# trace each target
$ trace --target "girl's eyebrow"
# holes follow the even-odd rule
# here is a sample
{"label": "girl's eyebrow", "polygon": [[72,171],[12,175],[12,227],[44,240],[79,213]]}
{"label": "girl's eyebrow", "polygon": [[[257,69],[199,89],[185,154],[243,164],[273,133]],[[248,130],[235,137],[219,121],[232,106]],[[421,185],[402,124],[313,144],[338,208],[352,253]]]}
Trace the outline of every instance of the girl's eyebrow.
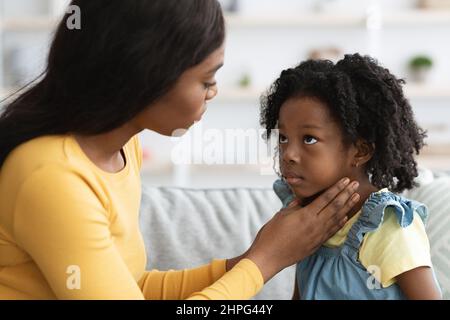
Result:
{"label": "girl's eyebrow", "polygon": [[300,127],[310,129],[322,129],[323,127],[317,125],[309,124],[305,124],[307,125],[298,126]]}
{"label": "girl's eyebrow", "polygon": [[[321,126],[316,125],[312,124],[306,124],[304,125],[299,125],[298,128],[313,129],[323,129],[323,127]],[[278,124],[278,129],[283,129],[284,127],[285,126],[281,123]]]}

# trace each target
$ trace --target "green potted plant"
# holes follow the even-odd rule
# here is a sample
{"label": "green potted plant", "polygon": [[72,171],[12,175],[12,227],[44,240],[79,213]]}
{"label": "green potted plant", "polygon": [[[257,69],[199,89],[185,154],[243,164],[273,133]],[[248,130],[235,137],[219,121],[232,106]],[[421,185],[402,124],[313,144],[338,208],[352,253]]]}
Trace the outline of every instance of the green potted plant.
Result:
{"label": "green potted plant", "polygon": [[239,80],[239,86],[242,88],[248,88],[251,84],[251,78],[250,74],[246,73],[244,73]]}
{"label": "green potted plant", "polygon": [[409,67],[412,74],[413,80],[419,82],[425,82],[428,76],[430,70],[433,66],[433,62],[431,58],[431,57],[424,55],[417,55],[413,57],[412,57],[409,62]]}

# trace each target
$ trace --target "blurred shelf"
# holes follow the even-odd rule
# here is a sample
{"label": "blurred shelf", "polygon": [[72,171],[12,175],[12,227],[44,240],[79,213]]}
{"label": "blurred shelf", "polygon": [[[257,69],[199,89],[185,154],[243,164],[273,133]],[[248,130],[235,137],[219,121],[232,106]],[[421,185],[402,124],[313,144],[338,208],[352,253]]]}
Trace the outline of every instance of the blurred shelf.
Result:
{"label": "blurred shelf", "polygon": [[[219,93],[213,102],[222,103],[259,103],[260,97],[265,93],[267,89],[259,88],[228,88],[220,89],[219,87]],[[408,98],[443,98],[445,99],[450,98],[450,85],[409,84],[405,86],[405,93]],[[0,100],[17,91],[19,88],[0,88]]]}
{"label": "blurred shelf", "polygon": [[147,186],[175,186],[189,188],[235,188],[237,187],[270,188],[277,177],[271,170],[271,174],[266,173],[262,174],[261,167],[254,165],[214,165],[199,164],[195,165],[186,165],[178,168],[174,166],[169,170],[142,170],[141,175],[142,183]]}
{"label": "blurred shelf", "polygon": [[448,144],[432,144],[424,146],[423,150],[421,151],[421,155],[425,157],[441,157],[448,158],[449,160],[449,167],[450,165],[450,143]]}
{"label": "blurred shelf", "polygon": [[223,89],[219,88],[219,92],[215,99],[215,101],[222,103],[233,103],[258,102],[260,97],[265,91],[264,89],[252,88],[232,88],[224,88]]}
{"label": "blurred shelf", "polygon": [[446,171],[450,172],[450,155],[446,156],[419,156],[417,160],[417,163],[421,166],[431,170],[440,171]]}
{"label": "blurred shelf", "polygon": [[[367,16],[363,14],[329,13],[302,13],[297,15],[261,16],[247,16],[236,14],[226,14],[226,19],[228,26],[233,27],[365,27],[367,22]],[[383,26],[414,26],[437,25],[446,25],[450,26],[450,10],[409,10],[409,11],[394,13],[389,13],[382,15]],[[6,31],[25,31],[46,30],[54,28],[59,21],[56,17],[32,17],[6,18],[0,21],[0,28]]]}
{"label": "blurred shelf", "polygon": [[[219,93],[213,102],[222,103],[259,103],[260,96],[265,93],[267,89],[259,88],[228,88],[220,89],[219,87]],[[408,98],[450,98],[450,85],[433,85],[413,84],[405,85],[405,93]],[[18,88],[0,88],[0,100],[4,98],[18,90]]]}
{"label": "blurred shelf", "polygon": [[173,164],[170,160],[154,162],[155,161],[146,161],[144,160],[142,164],[141,171],[141,173],[146,174],[152,175],[153,174],[165,174],[172,173],[174,165]]}
{"label": "blurred shelf", "polygon": [[445,144],[439,144],[441,145],[436,144],[426,145],[423,149],[420,154],[417,158],[417,163],[421,166],[432,170],[446,172],[450,172],[450,143]]}
{"label": "blurred shelf", "polygon": [[[219,87],[219,93],[215,100],[220,103],[253,103],[258,102],[262,94],[264,94],[267,89],[259,88],[228,88],[220,89]],[[450,84],[446,85],[417,84],[409,84],[405,86],[405,93],[408,98],[450,98]]]}
{"label": "blurred shelf", "polygon": [[259,16],[251,17],[253,16],[242,16],[238,14],[231,15],[227,15],[226,18],[227,25],[230,27],[333,27],[337,26],[346,27],[353,27],[364,26],[365,21],[365,17],[352,15],[319,14],[305,14],[293,16],[274,17],[274,16],[269,17]]}
{"label": "blurred shelf", "polygon": [[[230,14],[226,15],[226,19],[228,26],[233,27],[365,27],[368,19],[367,15],[359,14],[331,13],[305,13],[296,15],[286,15],[281,17],[267,16],[245,16],[237,14]],[[387,27],[409,26],[444,25],[450,26],[450,10],[409,10],[409,11],[394,13],[387,13],[381,16],[382,24]]]}
{"label": "blurred shelf", "polygon": [[29,32],[38,31],[47,31],[52,29],[57,26],[58,20],[54,18],[44,17],[24,17],[20,18],[8,18],[0,21],[0,28],[4,31],[25,31]]}
{"label": "blurred shelf", "polygon": [[405,86],[405,93],[407,97],[412,98],[450,98],[450,84],[446,85],[442,85],[420,84],[409,84]]}
{"label": "blurred shelf", "polygon": [[418,26],[431,25],[429,26],[438,25],[445,25],[450,26],[450,10],[441,10],[426,9],[422,10],[412,10],[393,14],[389,14],[384,17],[384,21],[386,25],[391,26]]}

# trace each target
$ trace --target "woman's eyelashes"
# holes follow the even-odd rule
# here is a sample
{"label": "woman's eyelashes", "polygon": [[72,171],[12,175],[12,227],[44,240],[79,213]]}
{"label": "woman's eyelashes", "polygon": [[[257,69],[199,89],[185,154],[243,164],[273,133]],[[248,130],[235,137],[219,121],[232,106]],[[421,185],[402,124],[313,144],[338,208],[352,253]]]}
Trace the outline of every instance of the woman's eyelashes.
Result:
{"label": "woman's eyelashes", "polygon": [[[317,138],[314,137],[310,135],[305,135],[303,138],[303,143],[307,145],[312,145],[318,142]],[[279,134],[279,142],[280,144],[284,144],[288,142],[288,138],[284,135],[283,134]]]}
{"label": "woman's eyelashes", "polygon": [[204,84],[204,88],[207,90],[211,88],[212,87],[216,86],[217,84],[217,82],[213,81],[215,82],[205,82]]}

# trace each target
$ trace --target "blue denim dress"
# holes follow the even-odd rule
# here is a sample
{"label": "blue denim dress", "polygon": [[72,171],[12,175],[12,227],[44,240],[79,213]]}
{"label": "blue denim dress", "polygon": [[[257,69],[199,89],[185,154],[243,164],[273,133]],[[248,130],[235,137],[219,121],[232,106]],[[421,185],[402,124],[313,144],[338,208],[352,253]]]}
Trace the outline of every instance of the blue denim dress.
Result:
{"label": "blue denim dress", "polygon": [[[365,234],[378,228],[383,222],[384,212],[387,207],[392,207],[395,211],[399,224],[403,228],[408,226],[413,222],[414,212],[418,213],[424,223],[427,217],[427,210],[424,204],[407,199],[389,192],[372,193],[362,207],[361,215],[351,228],[343,245],[337,248],[321,247],[312,255],[306,258],[297,264],[298,285],[301,299],[308,300],[339,299],[397,300],[405,298],[398,285],[394,283],[385,289],[359,261],[359,250]],[[277,180],[273,186],[275,192],[281,200],[284,208],[294,197],[288,185],[282,180]]]}

